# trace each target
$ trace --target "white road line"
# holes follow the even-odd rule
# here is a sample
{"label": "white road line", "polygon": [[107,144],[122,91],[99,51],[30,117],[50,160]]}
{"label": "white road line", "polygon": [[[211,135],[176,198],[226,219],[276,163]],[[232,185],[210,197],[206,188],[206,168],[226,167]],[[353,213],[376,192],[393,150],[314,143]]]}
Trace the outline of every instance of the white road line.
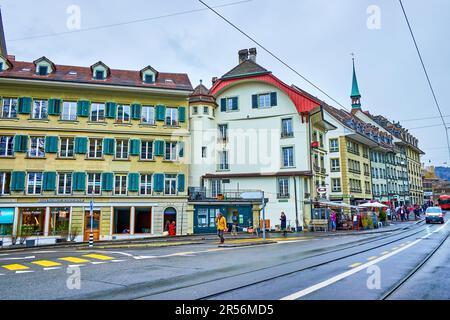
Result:
{"label": "white road line", "polygon": [[112,260],[111,262],[117,263],[127,261],[125,260]]}
{"label": "white road line", "polygon": [[0,261],[15,260],[25,260],[34,259],[37,257],[33,256],[29,256],[25,257],[18,257],[4,258],[0,258]]}
{"label": "white road line", "polygon": [[53,270],[62,269],[62,267],[49,267],[42,269],[45,271],[49,271]]}
{"label": "white road line", "polygon": [[102,253],[107,254],[118,254],[123,255],[129,257],[135,257],[131,254],[123,252],[111,251],[104,251],[94,250],[94,252]]}
{"label": "white road line", "polygon": [[365,269],[380,262],[400,253],[401,252],[419,243],[433,234],[438,232],[442,230],[450,221],[450,220],[441,227],[432,232],[401,248],[388,254],[348,271],[337,275],[320,283],[299,291],[287,296],[280,299],[281,300],[295,300],[305,296],[314,292],[337,282],[344,279]]}
{"label": "white road line", "polygon": [[57,253],[57,251],[34,251],[30,253],[36,254],[49,253]]}
{"label": "white road line", "polygon": [[94,261],[90,263],[94,265],[106,264],[108,262],[100,262],[102,261],[98,262]]}
{"label": "white road line", "polygon": [[23,270],[21,271],[15,271],[16,274],[30,273],[34,273],[36,271],[28,270]]}
{"label": "white road line", "polygon": [[69,268],[74,268],[87,266],[84,264],[75,264],[73,265],[68,265]]}

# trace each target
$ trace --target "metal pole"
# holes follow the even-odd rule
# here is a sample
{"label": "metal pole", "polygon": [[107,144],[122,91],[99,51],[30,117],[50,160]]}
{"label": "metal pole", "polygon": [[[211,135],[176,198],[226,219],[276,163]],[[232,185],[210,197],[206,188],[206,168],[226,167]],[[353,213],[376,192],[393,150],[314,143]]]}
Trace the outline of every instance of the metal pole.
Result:
{"label": "metal pole", "polygon": [[89,244],[89,248],[93,248],[94,247],[94,243],[93,226],[93,200],[90,205],[90,231]]}
{"label": "metal pole", "polygon": [[[296,222],[296,232],[299,232],[299,226],[298,209],[298,204],[297,191],[297,187],[296,178],[297,177],[293,176],[294,186],[294,192],[295,204]],[[300,181],[300,178],[299,179]],[[304,214],[304,211],[303,212]]]}
{"label": "metal pole", "polygon": [[264,191],[262,191],[262,197],[263,213],[263,240],[266,240],[266,224],[265,226],[266,222],[265,211],[265,206]]}

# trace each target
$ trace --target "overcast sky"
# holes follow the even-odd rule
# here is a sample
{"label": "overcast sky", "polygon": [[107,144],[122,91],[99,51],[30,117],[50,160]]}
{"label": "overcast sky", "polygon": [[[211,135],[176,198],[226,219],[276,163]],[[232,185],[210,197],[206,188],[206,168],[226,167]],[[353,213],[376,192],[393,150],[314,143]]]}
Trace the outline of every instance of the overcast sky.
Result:
{"label": "overcast sky", "polygon": [[[351,72],[351,52],[355,53],[363,108],[374,114],[381,114],[393,120],[409,120],[401,122],[420,140],[420,146],[427,154],[421,161],[437,165],[450,164],[442,123],[433,101],[397,0],[253,0],[247,2],[216,9],[242,28],[341,103],[350,108]],[[256,46],[212,13],[203,11],[103,29],[48,37],[19,40],[27,37],[68,31],[66,10],[71,5],[78,5],[81,10],[81,29],[154,17],[203,8],[197,0],[39,0],[0,0],[9,54],[14,54],[18,60],[32,61],[45,55],[57,64],[89,66],[100,59],[112,68],[139,70],[149,64],[160,71],[188,73],[194,87],[202,78],[208,87],[213,76],[221,76],[237,64],[237,50]],[[450,0],[403,0],[444,114],[450,127],[450,58]],[[257,62],[271,71],[286,83],[295,84],[333,105],[338,106],[260,49],[258,53]],[[366,24],[370,16],[366,11],[370,5],[379,6],[381,15],[380,29],[369,29]],[[204,0],[210,5],[215,6],[236,2],[240,0]],[[429,128],[419,127],[437,125]]]}

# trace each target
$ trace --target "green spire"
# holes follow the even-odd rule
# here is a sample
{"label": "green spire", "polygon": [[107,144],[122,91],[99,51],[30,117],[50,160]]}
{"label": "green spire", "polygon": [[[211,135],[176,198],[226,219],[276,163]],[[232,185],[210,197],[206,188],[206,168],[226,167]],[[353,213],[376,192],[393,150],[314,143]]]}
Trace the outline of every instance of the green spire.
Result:
{"label": "green spire", "polygon": [[353,70],[352,89],[351,95],[352,103],[352,108],[356,109],[360,109],[361,108],[361,104],[360,101],[361,95],[359,91],[359,88],[357,79],[356,75],[354,57],[353,60]]}

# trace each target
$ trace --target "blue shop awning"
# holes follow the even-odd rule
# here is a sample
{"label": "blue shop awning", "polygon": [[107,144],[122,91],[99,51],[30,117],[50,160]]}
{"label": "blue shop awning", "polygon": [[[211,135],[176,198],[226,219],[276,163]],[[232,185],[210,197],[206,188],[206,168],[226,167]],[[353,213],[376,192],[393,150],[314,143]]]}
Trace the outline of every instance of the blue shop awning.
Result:
{"label": "blue shop awning", "polygon": [[14,208],[0,208],[0,224],[13,224],[14,214]]}

